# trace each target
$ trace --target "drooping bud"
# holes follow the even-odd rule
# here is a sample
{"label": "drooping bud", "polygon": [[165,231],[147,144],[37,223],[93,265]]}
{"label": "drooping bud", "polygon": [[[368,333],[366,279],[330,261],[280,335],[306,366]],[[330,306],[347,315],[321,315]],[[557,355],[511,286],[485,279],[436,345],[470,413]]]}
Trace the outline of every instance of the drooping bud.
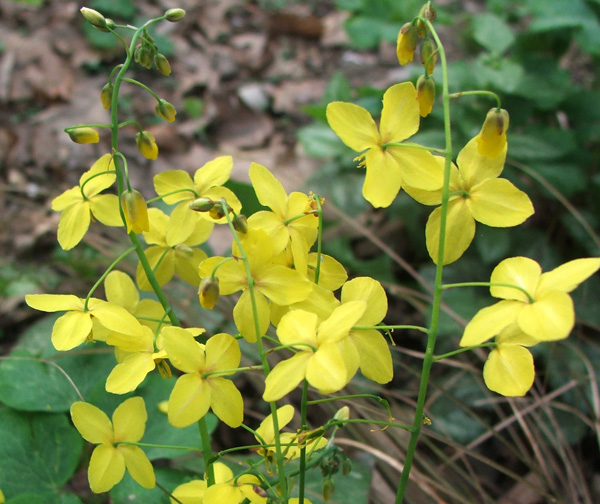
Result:
{"label": "drooping bud", "polygon": [[211,210],[215,205],[215,201],[209,198],[205,197],[201,197],[196,199],[189,204],[189,209],[200,212],[207,212]]}
{"label": "drooping bud", "polygon": [[165,16],[168,21],[172,22],[176,22],[180,20],[186,15],[186,11],[180,8],[174,8],[166,11]]}
{"label": "drooping bud", "polygon": [[420,50],[420,55],[421,61],[426,71],[429,75],[433,73],[435,69],[435,65],[437,60],[437,51],[433,42],[431,39],[427,38],[421,43]]}
{"label": "drooping bud", "polygon": [[159,53],[155,56],[154,61],[159,72],[164,75],[167,76],[171,74],[171,68],[169,63],[167,59],[164,55]]}
{"label": "drooping bud", "polygon": [[248,230],[247,218],[246,216],[242,214],[238,214],[233,218],[232,223],[233,226],[235,230],[239,232],[239,233],[246,234]]}
{"label": "drooping bud", "polygon": [[495,158],[503,152],[507,144],[506,134],[509,124],[509,116],[507,111],[503,109],[492,108],[487,114],[483,125],[480,132],[476,137],[478,146],[479,153],[490,158]]}
{"label": "drooping bud", "polygon": [[219,287],[219,282],[218,278],[205,277],[201,281],[198,292],[200,304],[204,309],[212,310],[218,301],[220,292]]}
{"label": "drooping bud", "polygon": [[177,113],[175,107],[170,103],[162,99],[160,99],[155,109],[157,114],[161,117],[169,122],[173,122]]}
{"label": "drooping bud", "polygon": [[93,128],[89,127],[74,127],[66,130],[72,141],[79,144],[99,143],[99,136],[98,131]]}
{"label": "drooping bud", "polygon": [[147,205],[146,200],[138,190],[126,190],[120,195],[121,204],[126,221],[127,233],[133,232],[138,233],[149,231],[149,225]]}
{"label": "drooping bud", "polygon": [[112,30],[116,29],[115,28],[115,24],[114,20],[110,19],[111,18],[106,18],[106,27]]}
{"label": "drooping bud", "polygon": [[155,53],[148,44],[141,44],[136,47],[134,53],[134,57],[135,61],[145,68],[150,69],[153,67],[154,61]]}
{"label": "drooping bud", "polygon": [[344,406],[341,408],[335,413],[333,418],[336,420],[343,420],[341,421],[348,420],[350,417],[350,411],[348,406]]}
{"label": "drooping bud", "polygon": [[154,135],[148,131],[143,131],[136,134],[136,142],[139,152],[143,154],[147,159],[154,160],[158,157],[158,147],[156,143]]}
{"label": "drooping bud", "polygon": [[322,492],[323,498],[325,502],[329,501],[332,497],[335,490],[335,485],[333,481],[329,478],[323,480],[322,487]]}
{"label": "drooping bud", "polygon": [[342,460],[341,465],[341,471],[344,476],[348,476],[351,473],[352,469],[352,461],[348,458],[346,457]]}
{"label": "drooping bud", "polygon": [[411,23],[406,23],[400,30],[397,41],[397,57],[400,65],[405,65],[410,62],[413,61],[414,53],[417,47],[418,38],[417,33],[417,28]]}
{"label": "drooping bud", "polygon": [[93,26],[101,31],[108,31],[107,27],[106,18],[99,12],[93,9],[84,7],[80,9],[80,11],[84,18]]}
{"label": "drooping bud", "polygon": [[435,83],[433,77],[426,77],[421,75],[417,82],[417,98],[419,105],[419,109],[421,117],[425,117],[430,114],[435,100]]}
{"label": "drooping bud", "polygon": [[214,206],[209,212],[210,217],[215,220],[219,220],[223,218],[226,214],[225,212],[229,213],[233,211],[230,206],[226,202],[224,206],[221,202],[222,200],[224,203],[224,199],[222,199],[214,205]]}
{"label": "drooping bud", "polygon": [[[433,23],[437,15],[437,13],[434,7],[431,3],[432,2],[428,2],[420,8],[419,17],[426,19],[430,22]],[[417,25],[418,37],[422,38],[427,35],[427,26],[421,20],[417,20]]]}
{"label": "drooping bud", "polygon": [[112,102],[112,96],[114,87],[112,83],[110,82],[103,87],[101,91],[100,98],[103,108],[106,110],[110,109]]}

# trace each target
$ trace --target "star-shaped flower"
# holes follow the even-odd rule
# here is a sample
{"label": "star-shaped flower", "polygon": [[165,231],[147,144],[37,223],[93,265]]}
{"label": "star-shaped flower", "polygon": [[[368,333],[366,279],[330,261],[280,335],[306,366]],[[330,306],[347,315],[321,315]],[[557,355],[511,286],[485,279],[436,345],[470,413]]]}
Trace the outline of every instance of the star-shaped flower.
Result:
{"label": "star-shaped flower", "polygon": [[422,190],[433,191],[441,188],[443,181],[442,163],[439,157],[434,156],[427,150],[407,144],[386,146],[386,144],[400,143],[414,135],[419,128],[420,112],[416,89],[412,83],[406,82],[391,86],[384,94],[380,125],[378,129],[370,113],[366,109],[354,104],[342,102],[333,102],[328,105],[326,113],[329,125],[347,146],[357,152],[362,153],[358,158],[364,158],[361,164],[366,166],[366,176],[363,188],[363,196],[375,207],[388,207],[405,184]]}
{"label": "star-shaped flower", "polygon": [[141,397],[133,397],[123,402],[114,412],[111,421],[106,414],[94,405],[84,402],[75,402],[70,409],[71,417],[75,426],[83,438],[89,442],[97,445],[92,454],[88,470],[88,478],[91,490],[95,493],[107,492],[123,478],[126,469],[137,483],[146,488],[153,488],[155,484],[155,475],[151,464],[143,450],[138,446],[130,444],[121,444],[122,442],[135,443],[140,441],[144,434],[147,417],[144,401]]}

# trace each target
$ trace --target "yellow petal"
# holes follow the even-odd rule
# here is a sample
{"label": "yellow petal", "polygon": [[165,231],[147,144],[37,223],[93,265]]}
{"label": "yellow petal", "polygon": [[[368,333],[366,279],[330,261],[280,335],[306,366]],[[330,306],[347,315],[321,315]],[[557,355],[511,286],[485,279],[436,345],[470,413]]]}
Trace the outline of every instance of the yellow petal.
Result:
{"label": "yellow petal", "polygon": [[99,302],[90,307],[90,314],[96,318],[103,326],[110,330],[125,334],[130,334],[142,338],[142,327],[135,317],[124,308],[115,304],[107,302]]}
{"label": "yellow petal", "polygon": [[386,151],[397,163],[403,183],[414,188],[429,191],[435,191],[441,188],[443,184],[444,168],[445,160],[440,156],[435,156],[428,151],[417,148],[410,147],[410,143],[403,146],[393,146],[386,149]]}
{"label": "yellow petal", "polygon": [[499,333],[503,329],[512,323],[516,321],[519,313],[523,307],[523,303],[517,301],[508,300],[501,301],[491,306],[481,309],[471,320],[467,325],[459,345],[462,347],[478,345],[490,339]]}
{"label": "yellow petal", "polygon": [[312,285],[307,278],[296,271],[283,266],[275,265],[264,269],[256,279],[256,288],[273,302],[282,305],[290,304],[301,301],[307,297],[312,291]]}
{"label": "yellow petal", "polygon": [[249,171],[249,175],[258,200],[262,205],[270,208],[274,213],[280,217],[284,217],[287,212],[287,206],[288,196],[280,181],[276,179],[274,175],[265,167],[257,163],[252,163]]}
{"label": "yellow petal", "polygon": [[120,271],[114,270],[109,273],[104,282],[106,299],[113,304],[121,306],[131,311],[139,302],[139,293],[131,277],[125,273]]}
{"label": "yellow petal", "polygon": [[[499,263],[492,272],[490,280],[492,283],[516,285],[526,290],[531,296],[535,295],[541,272],[541,268],[538,263],[531,259],[524,257],[514,257],[503,260]],[[504,299],[513,299],[528,303],[529,299],[525,293],[518,289],[500,286],[492,286],[489,291],[493,297]]]}
{"label": "yellow petal", "polygon": [[[449,201],[448,209],[444,253],[443,264],[449,264],[459,259],[468,248],[472,241],[475,233],[475,222],[463,198]],[[430,256],[435,264],[438,260],[440,235],[441,211],[441,207],[437,207],[431,214],[426,225],[426,245]]]}
{"label": "yellow petal", "polygon": [[113,430],[111,421],[105,413],[95,406],[89,403],[79,401],[72,404],[70,412],[73,423],[83,438],[87,441],[94,444],[111,443],[113,439]]}
{"label": "yellow petal", "polygon": [[[208,339],[206,343],[206,361],[205,365],[207,370],[212,371],[230,370],[238,367],[240,363],[241,355],[239,344],[235,338],[228,334],[224,333],[219,333]],[[233,371],[226,374],[233,374]]]}
{"label": "yellow petal", "polygon": [[52,210],[57,211],[62,211],[71,206],[75,204],[81,203],[83,200],[80,187],[78,186],[67,190],[57,197],[52,201],[51,206]]}
{"label": "yellow petal", "polygon": [[212,390],[211,397],[211,408],[215,415],[229,426],[233,428],[239,427],[243,421],[243,400],[241,394],[232,381],[224,378],[216,377],[212,377],[207,380],[208,384]]}
{"label": "yellow petal", "polygon": [[177,498],[179,502],[178,502],[171,498],[170,501],[171,504],[204,504],[204,499],[203,501],[204,494],[207,488],[207,482],[203,480],[193,480],[178,486],[172,493],[173,497]]}
{"label": "yellow petal", "polygon": [[570,261],[552,270],[541,275],[537,292],[539,294],[553,290],[558,290],[564,292],[570,292],[580,285],[579,284],[586,280],[600,269],[600,258],[583,258]]}
{"label": "yellow petal", "polygon": [[184,200],[191,200],[196,198],[195,186],[189,174],[182,170],[170,170],[157,174],[154,178],[154,187],[156,192],[159,196],[163,196],[163,201],[170,205],[177,203]]}
{"label": "yellow petal", "polygon": [[121,362],[115,366],[107,378],[105,387],[108,392],[115,394],[124,394],[135,390],[143,381],[149,372],[153,370],[156,366],[152,353],[140,352],[130,354]]}
{"label": "yellow petal", "polygon": [[519,225],[534,213],[534,208],[527,194],[517,188],[509,180],[496,178],[488,180],[477,186],[469,193],[467,203],[475,220],[489,226],[496,227],[509,227]]}
{"label": "yellow petal", "polygon": [[[161,286],[169,282],[173,276],[175,271],[175,250],[167,247],[155,246],[151,246],[145,250],[145,254],[158,282]],[[151,291],[152,288],[140,263],[138,263],[136,274],[136,280],[140,290]]]}
{"label": "yellow petal", "polygon": [[[80,187],[83,187],[83,191],[88,198],[98,194],[102,191],[113,185],[116,180],[115,167],[111,154],[105,154],[96,161],[88,171],[83,173],[79,182]],[[112,173],[107,172],[112,171]]]}
{"label": "yellow petal", "polygon": [[527,334],[541,341],[553,341],[567,338],[574,326],[575,316],[573,302],[570,296],[564,292],[556,291],[550,291],[536,297],[536,302],[525,305],[519,315],[518,320],[519,327]]}
{"label": "yellow petal", "polygon": [[208,487],[204,495],[204,504],[238,504],[244,500],[244,496],[237,487],[224,483],[218,484]]}
{"label": "yellow petal", "polygon": [[[219,280],[220,295],[228,295],[247,287],[247,280],[246,273],[243,262],[234,259],[226,261],[224,257],[214,256],[202,261],[199,266],[199,275],[201,278],[210,277],[215,273]],[[215,268],[219,266],[216,272]]]}
{"label": "yellow petal", "polygon": [[362,316],[355,325],[360,325],[364,326],[371,325],[375,325],[382,321],[387,313],[388,306],[387,297],[383,288],[379,282],[369,277],[357,277],[345,283],[342,288],[341,295],[341,302],[345,303],[349,301],[361,300],[367,302],[367,308]]}
{"label": "yellow petal", "polygon": [[67,311],[76,310],[83,311],[84,305],[83,300],[73,295],[55,294],[29,294],[24,297],[27,305],[34,309],[45,312]]}
{"label": "yellow petal", "polygon": [[376,208],[385,208],[391,205],[401,188],[403,182],[402,175],[397,162],[392,156],[389,147],[385,152],[379,147],[373,147],[367,152],[365,157],[366,171],[365,179],[362,190],[363,197],[368,201]]}
{"label": "yellow petal", "polygon": [[93,450],[88,469],[88,478],[91,490],[95,493],[101,493],[109,491],[115,485],[120,482],[125,473],[125,463],[122,454],[111,445],[107,444],[100,444]]}
{"label": "yellow petal", "polygon": [[169,423],[175,427],[180,428],[186,427],[196,422],[208,412],[211,402],[211,389],[198,373],[194,374],[185,374],[178,379],[171,393],[168,406],[168,417]]}
{"label": "yellow petal", "polygon": [[115,438],[115,442],[122,441],[138,442],[143,436],[147,419],[147,414],[143,397],[133,397],[126,400],[117,407],[113,413],[112,420]]}
{"label": "yellow petal", "polygon": [[337,344],[335,343],[325,343],[317,350],[308,361],[306,369],[306,380],[313,386],[318,389],[321,394],[327,394],[335,392],[344,387],[347,383],[347,372],[343,358]]}
{"label": "yellow petal", "polygon": [[161,332],[161,339],[162,345],[174,367],[186,373],[191,373],[203,371],[205,367],[205,354],[204,350],[189,332],[182,328],[178,327],[164,327]]}
{"label": "yellow petal", "polygon": [[254,314],[252,306],[250,292],[246,289],[240,297],[233,310],[233,316],[235,325],[242,336],[249,342],[256,342],[258,337],[262,337],[267,332],[270,322],[270,308],[267,299],[259,292],[255,292],[256,308],[256,313],[258,321],[258,325],[260,334],[256,335],[256,330]]}
{"label": "yellow petal", "polygon": [[508,397],[524,396],[533,384],[535,376],[534,364],[532,355],[527,349],[521,346],[508,346],[500,345],[491,352],[484,366],[483,375],[486,385],[489,389],[502,395]]}
{"label": "yellow petal", "polygon": [[537,345],[540,341],[537,339],[523,332],[520,328],[517,322],[514,322],[501,331],[496,337],[495,341],[498,345],[507,346],[516,345],[528,347]]}
{"label": "yellow petal", "polygon": [[198,273],[198,269],[201,262],[207,258],[207,254],[202,250],[198,248],[190,248],[184,244],[176,247],[173,255],[175,271],[182,280],[197,288],[199,286],[201,279]]}
{"label": "yellow petal", "polygon": [[357,152],[361,152],[372,147],[380,144],[380,136],[376,125],[370,113],[364,108],[354,104],[336,101],[328,104],[326,111],[327,120],[330,126],[333,130],[348,147]]}
{"label": "yellow petal", "polygon": [[187,201],[184,201],[175,207],[171,213],[168,223],[165,239],[168,246],[174,246],[185,242],[193,232],[200,217],[199,213],[189,209]]}
{"label": "yellow petal", "polygon": [[267,234],[272,244],[274,253],[280,253],[288,244],[290,236],[288,229],[284,224],[281,217],[270,211],[260,211],[255,213],[248,218],[248,223],[249,227],[256,227],[264,230]]}
{"label": "yellow petal", "polygon": [[319,325],[317,332],[317,342],[320,346],[323,343],[336,343],[347,336],[352,326],[356,325],[358,321],[364,313],[367,307],[366,301],[361,300],[348,301],[335,308],[329,317]]}
{"label": "yellow petal", "polygon": [[81,240],[89,228],[91,220],[90,213],[89,202],[81,202],[65,209],[61,214],[59,221],[57,236],[57,240],[63,250],[69,250],[75,247]]}
{"label": "yellow petal", "polygon": [[92,319],[89,312],[75,311],[70,311],[58,318],[54,324],[51,339],[53,346],[60,351],[68,351],[78,346],[86,341],[92,330]]}
{"label": "yellow petal", "polygon": [[166,235],[169,218],[164,212],[156,208],[148,208],[149,227],[149,231],[143,233],[144,239],[148,245],[154,245],[167,246],[166,239]]}
{"label": "yellow petal", "polygon": [[344,266],[338,261],[332,257],[325,254],[319,255],[315,252],[308,254],[308,276],[311,281],[316,282],[316,272],[317,258],[320,257],[320,271],[318,285],[327,290],[333,291],[339,289],[346,282],[348,275]]}
{"label": "yellow petal", "polygon": [[[281,319],[277,328],[277,334],[281,343],[285,345],[292,345],[295,343],[306,343],[310,345],[317,346],[316,334],[317,324],[317,314],[298,309],[286,313]],[[297,348],[301,350],[308,350],[306,346],[298,346]]]}
{"label": "yellow petal", "polygon": [[[264,419],[256,430],[256,433],[268,444],[273,442],[274,436],[274,428],[273,415],[271,414]],[[294,406],[287,404],[276,409],[276,413],[278,424],[280,430],[288,424],[293,418],[295,411]]]}
{"label": "yellow petal", "polygon": [[120,445],[117,449],[123,456],[127,470],[133,479],[144,488],[150,489],[155,487],[155,476],[153,467],[143,450],[140,447],[132,445]]}
{"label": "yellow petal", "polygon": [[215,186],[220,186],[229,180],[233,166],[233,157],[228,155],[226,156],[220,156],[206,163],[194,173],[194,183],[200,195],[204,196],[206,191]]}
{"label": "yellow petal", "polygon": [[390,382],[393,377],[393,365],[392,358],[388,343],[380,332],[375,330],[359,330],[350,332],[350,338],[356,347],[360,356],[360,368],[363,375],[367,378],[378,383],[384,384]]}
{"label": "yellow petal", "polygon": [[473,137],[459,153],[457,157],[457,163],[465,189],[468,190],[478,184],[490,179],[496,178],[502,173],[506,156],[506,149],[502,155],[491,158],[479,153],[477,139]]}
{"label": "yellow petal", "polygon": [[119,212],[119,199],[116,195],[108,194],[101,194],[89,199],[90,209],[94,217],[104,225],[114,227],[120,227],[124,225],[123,221]]}
{"label": "yellow petal", "polygon": [[384,93],[383,100],[383,106],[381,117],[380,128],[382,143],[396,142],[400,142],[410,137],[416,133],[418,129],[420,119],[416,88],[411,82],[404,82],[392,86]]}
{"label": "yellow petal", "polygon": [[270,372],[265,381],[265,390],[263,394],[263,400],[267,402],[276,401],[280,399],[296,388],[305,377],[308,364],[313,352],[299,352],[289,359],[279,362]]}

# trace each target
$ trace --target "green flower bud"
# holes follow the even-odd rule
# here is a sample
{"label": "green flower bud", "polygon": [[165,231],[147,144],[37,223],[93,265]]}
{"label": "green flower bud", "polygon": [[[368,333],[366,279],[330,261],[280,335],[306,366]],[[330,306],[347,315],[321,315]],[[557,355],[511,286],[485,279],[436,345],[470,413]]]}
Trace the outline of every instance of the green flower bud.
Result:
{"label": "green flower bud", "polygon": [[112,97],[114,86],[110,81],[102,89],[100,96],[101,103],[105,110],[110,109],[112,102]]}
{"label": "green flower bud", "polygon": [[435,100],[435,83],[433,77],[426,77],[421,75],[417,82],[417,99],[419,103],[419,109],[421,117],[425,117],[430,114]]}
{"label": "green flower bud", "polygon": [[112,19],[108,18],[106,18],[106,27],[112,30],[116,29],[115,28],[115,23]]}
{"label": "green flower bud", "polygon": [[234,229],[240,233],[245,234],[247,233],[248,229],[247,218],[246,216],[242,214],[238,214],[233,218],[232,222]]}
{"label": "green flower bud", "polygon": [[72,141],[79,144],[99,143],[99,136],[98,131],[93,128],[89,127],[74,127],[66,130]]}
{"label": "green flower bud", "polygon": [[[437,13],[431,2],[428,2],[420,8],[419,17],[426,19],[431,23],[436,19]],[[417,29],[418,35],[421,39],[427,35],[427,27],[422,21],[418,20],[417,23]]]}
{"label": "green flower bud", "polygon": [[178,8],[174,8],[166,11],[165,16],[168,21],[172,22],[176,22],[180,20],[186,15],[186,11],[182,9]]}
{"label": "green flower bud", "polygon": [[434,72],[435,66],[437,59],[437,51],[433,42],[431,39],[427,38],[422,43],[420,49],[420,55],[421,61],[428,74],[432,74]]}
{"label": "green flower bud", "polygon": [[160,53],[155,56],[154,61],[159,72],[164,75],[167,76],[171,74],[171,68],[169,63],[166,57]]}
{"label": "green flower bud", "polygon": [[215,201],[209,198],[205,197],[201,197],[196,199],[189,204],[189,209],[200,212],[207,212],[211,210],[215,205]]}
{"label": "green flower bud", "polygon": [[158,147],[156,143],[154,135],[148,131],[143,131],[136,134],[136,142],[138,150],[148,159],[153,160],[157,159],[158,153]]}
{"label": "green flower bud", "polygon": [[141,44],[136,47],[134,54],[135,61],[145,68],[150,69],[153,67],[155,53],[148,44]]}
{"label": "green flower bud", "polygon": [[411,23],[406,23],[400,30],[397,41],[397,57],[400,65],[405,65],[410,62],[413,61],[414,53],[417,47],[418,38],[417,35],[417,28]]}
{"label": "green flower bud", "polygon": [[341,471],[344,476],[348,476],[351,473],[352,469],[352,462],[349,458],[345,457],[341,464]]}
{"label": "green flower bud", "polygon": [[199,296],[199,300],[202,307],[209,310],[212,310],[216,304],[219,298],[220,293],[219,286],[219,282],[218,278],[205,277],[201,281],[198,292]]}
{"label": "green flower bud", "polygon": [[158,115],[169,122],[173,122],[177,113],[175,107],[170,103],[162,99],[158,103],[155,110]]}
{"label": "green flower bud", "polygon": [[330,500],[335,490],[335,485],[331,479],[328,478],[323,481],[322,488],[322,492],[323,498],[326,502]]}
{"label": "green flower bud", "polygon": [[84,18],[93,26],[98,29],[102,31],[108,31],[107,27],[106,18],[102,14],[95,10],[88,8],[84,7],[80,9],[80,11]]}
{"label": "green flower bud", "polygon": [[333,418],[337,420],[348,420],[350,417],[350,411],[348,406],[344,406],[338,410],[335,414]]}

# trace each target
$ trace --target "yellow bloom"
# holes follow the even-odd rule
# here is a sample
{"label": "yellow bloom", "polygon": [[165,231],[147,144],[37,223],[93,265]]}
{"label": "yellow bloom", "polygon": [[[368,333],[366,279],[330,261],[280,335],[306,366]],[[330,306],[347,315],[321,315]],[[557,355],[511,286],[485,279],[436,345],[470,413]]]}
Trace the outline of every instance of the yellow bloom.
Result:
{"label": "yellow bloom", "polygon": [[140,232],[149,231],[148,210],[146,200],[138,190],[125,190],[121,195],[121,205],[125,216],[127,232],[142,233]]}
{"label": "yellow bloom", "polygon": [[62,250],[68,250],[76,246],[86,233],[93,217],[105,225],[118,227],[123,225],[119,210],[118,196],[110,194],[99,194],[104,190],[112,185],[116,179],[112,157],[109,153],[97,160],[90,169],[81,176],[79,185],[66,191],[52,201],[52,210],[62,212],[60,217],[57,238]]}
{"label": "yellow bloom", "polygon": [[99,136],[98,131],[93,128],[89,127],[74,127],[66,130],[66,131],[73,142],[80,144],[84,144],[99,143]]}
{"label": "yellow bloom", "polygon": [[237,427],[243,422],[243,402],[241,394],[232,381],[223,377],[234,374],[240,362],[241,354],[238,343],[232,336],[223,333],[210,337],[205,345],[199,344],[187,330],[177,327],[165,327],[162,332],[162,343],[172,365],[184,373],[177,381],[170,395],[168,407],[169,422],[175,427],[185,427],[199,420],[211,409],[221,420],[231,427]]}
{"label": "yellow bloom", "polygon": [[[475,137],[459,152],[457,160],[458,168],[453,165],[451,170],[450,185],[451,196],[449,200],[443,264],[449,264],[459,259],[469,246],[474,238],[476,221],[492,227],[511,227],[522,223],[535,212],[528,196],[506,179],[498,178],[503,169],[506,155],[506,147],[503,154],[492,158],[479,154]],[[429,254],[434,262],[438,260],[441,207],[437,207],[431,214],[426,225],[426,243]],[[441,201],[441,191],[429,192],[406,187],[406,192],[419,202],[428,205],[439,205]]]}
{"label": "yellow bloom", "polygon": [[539,341],[553,341],[567,338],[574,326],[575,318],[573,302],[568,294],[600,268],[600,258],[587,258],[570,261],[549,272],[543,273],[538,263],[526,257],[513,257],[500,262],[491,275],[490,283],[514,285],[522,288],[529,293],[531,299],[519,289],[494,284],[490,289],[491,296],[503,299],[495,304],[479,311],[466,326],[460,345],[465,346],[478,345],[498,334],[510,325],[516,322],[521,332]]}
{"label": "yellow bloom", "polygon": [[108,330],[128,334],[135,337],[141,337],[142,326],[129,312],[120,306],[115,305],[99,299],[90,298],[86,310],[85,305],[85,300],[72,295],[30,294],[25,297],[26,303],[32,308],[46,312],[66,311],[67,313],[58,318],[54,324],[51,339],[55,348],[60,351],[65,351],[73,349],[87,340],[93,340],[92,332],[94,319]]}
{"label": "yellow bloom", "polygon": [[203,504],[241,504],[246,498],[252,504],[266,504],[267,500],[266,496],[260,495],[255,491],[255,487],[259,489],[261,482],[259,478],[250,474],[244,474],[235,478],[233,473],[229,467],[222,463],[218,462],[214,464],[215,478],[215,484],[207,488],[204,494]]}
{"label": "yellow bloom", "polygon": [[126,468],[134,480],[144,488],[153,488],[155,484],[155,475],[151,464],[141,447],[121,442],[135,443],[140,441],[144,433],[147,416],[144,401],[141,397],[133,397],[125,401],[114,411],[111,422],[105,413],[91,404],[84,402],[75,402],[70,409],[71,417],[75,426],[83,438],[89,442],[97,445],[92,454],[88,470],[88,478],[91,490],[95,493],[107,492],[123,478]]}
{"label": "yellow bloom", "polygon": [[509,124],[509,116],[507,110],[494,108],[489,110],[480,132],[476,138],[479,153],[488,157],[494,158],[502,154],[505,149],[507,141],[506,134]]}
{"label": "yellow bloom", "polygon": [[361,165],[366,165],[366,175],[363,187],[363,196],[375,207],[388,207],[392,202],[404,184],[427,191],[439,190],[443,183],[443,164],[441,159],[418,147],[411,147],[411,144],[393,145],[386,144],[399,144],[416,133],[419,127],[419,104],[415,87],[412,83],[406,82],[392,86],[385,92],[379,130],[369,112],[358,105],[342,102],[333,102],[328,105],[326,113],[329,125],[347,146],[362,154],[358,157],[363,159]]}
{"label": "yellow bloom", "polygon": [[178,500],[171,498],[170,500],[171,504],[204,504],[204,494],[207,488],[207,481],[196,479],[178,486],[171,494]]}
{"label": "yellow bloom", "polygon": [[136,144],[139,151],[141,153],[148,159],[153,160],[157,159],[158,153],[158,147],[156,143],[154,135],[148,131],[144,131],[136,133]]}

